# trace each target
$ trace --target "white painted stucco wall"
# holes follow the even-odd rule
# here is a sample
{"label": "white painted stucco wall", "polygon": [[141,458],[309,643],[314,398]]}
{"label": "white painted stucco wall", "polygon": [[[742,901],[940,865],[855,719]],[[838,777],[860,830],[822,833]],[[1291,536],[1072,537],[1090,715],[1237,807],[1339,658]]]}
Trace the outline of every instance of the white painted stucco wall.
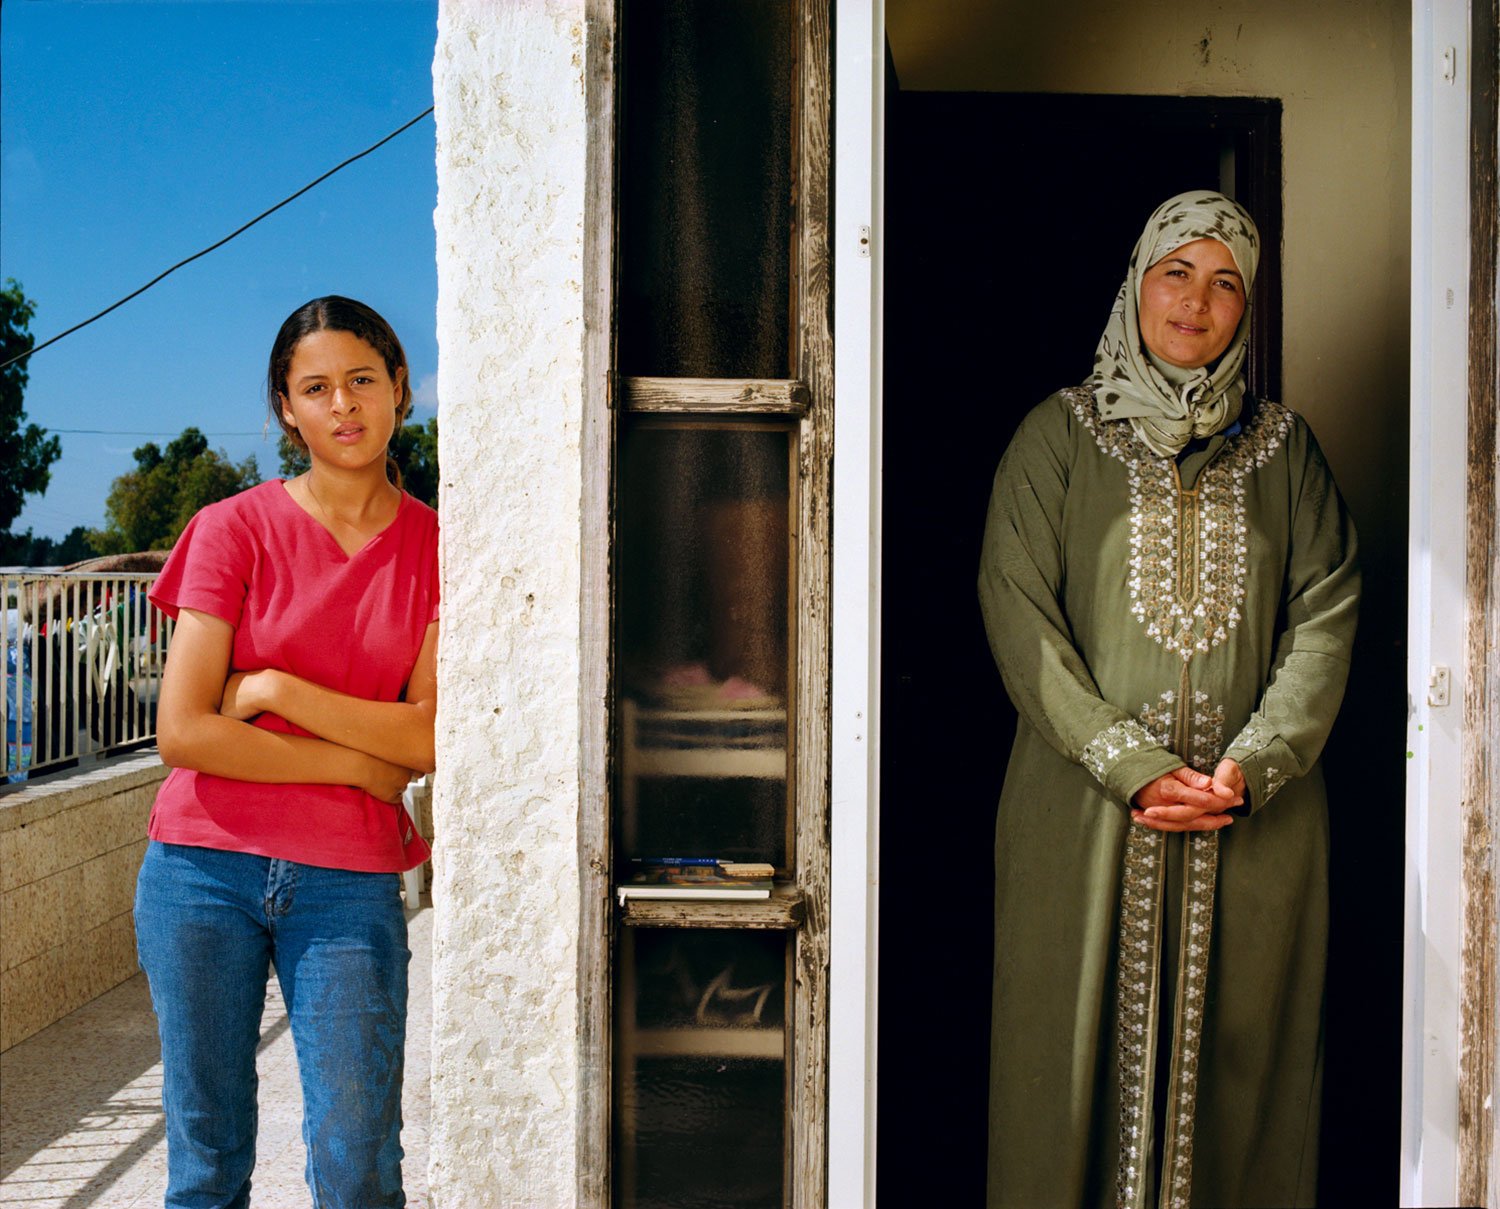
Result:
{"label": "white painted stucco wall", "polygon": [[577,1143],[579,691],[580,443],[583,326],[581,292],[585,182],[584,0],[442,0],[434,68],[439,190],[436,210],[443,552],[443,606],[434,813],[436,828],[431,1194],[438,1209],[517,1206],[557,1209],[574,1203]]}

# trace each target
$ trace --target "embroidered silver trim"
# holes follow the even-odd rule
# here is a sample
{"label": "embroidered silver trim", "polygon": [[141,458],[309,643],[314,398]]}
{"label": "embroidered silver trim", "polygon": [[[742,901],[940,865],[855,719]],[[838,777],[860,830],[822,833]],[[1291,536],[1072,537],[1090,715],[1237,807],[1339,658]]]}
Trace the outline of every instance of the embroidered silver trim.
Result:
{"label": "embroidered silver trim", "polygon": [[1276,732],[1262,722],[1252,718],[1230,744],[1230,749],[1241,749],[1252,754],[1269,745],[1276,736]]}
{"label": "embroidered silver trim", "polygon": [[1293,413],[1278,404],[1262,401],[1242,431],[1228,439],[1225,450],[1202,471],[1192,492],[1180,492],[1172,460],[1157,456],[1140,442],[1127,422],[1102,420],[1090,389],[1079,387],[1063,392],[1078,419],[1094,438],[1101,451],[1126,466],[1130,506],[1130,550],[1128,583],[1133,613],[1151,638],[1185,662],[1222,644],[1242,619],[1249,546],[1244,477],[1267,463],[1283,443],[1293,424]]}
{"label": "embroidered silver trim", "polygon": [[1101,784],[1105,784],[1106,771],[1126,752],[1152,745],[1152,736],[1138,723],[1128,719],[1112,725],[1094,737],[1085,748],[1080,758],[1083,764]]}
{"label": "embroidered silver trim", "polygon": [[[1225,718],[1225,707],[1214,703],[1206,692],[1195,690],[1191,693],[1190,724],[1191,741],[1184,760],[1198,771],[1211,775],[1222,755]],[[1174,689],[1161,693],[1156,703],[1142,702],[1137,715],[1153,743],[1175,751],[1173,737],[1178,721],[1178,695]]]}
{"label": "embroidered silver trim", "polygon": [[1195,690],[1192,695],[1191,734],[1190,750],[1186,757],[1189,764],[1201,772],[1212,775],[1224,751],[1223,740],[1225,724],[1225,710],[1223,705],[1213,703],[1207,693]]}
{"label": "embroidered silver trim", "polygon": [[1120,1094],[1119,1157],[1117,1172],[1117,1204],[1132,1208],[1144,1205],[1145,1181],[1149,1167],[1151,1118],[1156,1047],[1162,865],[1165,850],[1164,833],[1133,825],[1127,836],[1120,901],[1119,962],[1117,977],[1118,1039],[1118,1067]]}
{"label": "embroidered silver trim", "polygon": [[1143,702],[1137,715],[1154,743],[1170,750],[1172,745],[1172,733],[1176,725],[1177,715],[1177,694],[1175,690],[1168,690],[1161,693],[1157,703]]}
{"label": "embroidered silver trim", "polygon": [[[1133,825],[1127,835],[1120,899],[1117,1040],[1120,1102],[1117,1204],[1134,1209],[1146,1209],[1151,1152],[1158,1021],[1161,1010],[1161,912],[1173,906],[1165,902],[1164,869],[1168,842],[1187,845],[1176,997],[1173,1007],[1170,1073],[1160,1152],[1162,1164],[1160,1205],[1165,1209],[1190,1209],[1194,1126],[1219,845],[1217,832],[1172,835]],[[1141,726],[1152,740],[1170,749],[1182,707],[1186,709],[1186,741],[1192,765],[1208,773],[1223,749],[1225,710],[1202,691],[1194,690],[1185,702],[1173,689],[1140,706]]]}
{"label": "embroidered silver trim", "polygon": [[1219,845],[1218,832],[1187,834],[1188,859],[1179,965],[1179,983],[1173,1037],[1172,1071],[1167,1108],[1167,1137],[1163,1152],[1163,1201],[1167,1209],[1189,1209],[1191,1202],[1191,1176],[1196,1099]]}

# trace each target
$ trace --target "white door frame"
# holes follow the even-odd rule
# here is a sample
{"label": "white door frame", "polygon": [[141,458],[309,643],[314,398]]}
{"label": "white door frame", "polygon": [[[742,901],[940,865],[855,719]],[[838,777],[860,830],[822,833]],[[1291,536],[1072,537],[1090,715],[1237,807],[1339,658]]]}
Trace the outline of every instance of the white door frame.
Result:
{"label": "white door frame", "polygon": [[[1465,646],[1465,496],[1469,259],[1469,11],[1463,0],[1414,0],[1412,34],[1411,425],[1408,645],[1409,710],[1405,888],[1406,900],[1400,1194],[1402,1206],[1456,1204],[1458,1108],[1460,953],[1463,930],[1461,796]],[[1450,706],[1429,704],[1429,677],[1437,666],[1450,669]]]}
{"label": "white door frame", "polygon": [[[1414,0],[1412,34],[1411,417],[1408,662],[1409,718],[1405,884],[1406,898],[1400,1188],[1402,1206],[1452,1204],[1456,1195],[1460,949],[1462,934],[1460,800],[1462,742],[1465,491],[1468,292],[1469,13],[1464,0]],[[832,843],[829,1143],[828,1204],[842,1208],[875,1205],[879,781],[883,115],[885,61],[883,0],[835,0],[837,94],[834,180],[835,432],[833,520]],[[1427,684],[1435,666],[1450,669],[1450,706],[1429,705]]]}
{"label": "white door frame", "polygon": [[878,912],[881,442],[881,307],[884,71],[885,65],[884,0],[835,0],[834,226],[831,235],[834,265],[834,437],[832,655],[829,1147],[828,1204],[843,1209],[875,1205],[876,1016]]}

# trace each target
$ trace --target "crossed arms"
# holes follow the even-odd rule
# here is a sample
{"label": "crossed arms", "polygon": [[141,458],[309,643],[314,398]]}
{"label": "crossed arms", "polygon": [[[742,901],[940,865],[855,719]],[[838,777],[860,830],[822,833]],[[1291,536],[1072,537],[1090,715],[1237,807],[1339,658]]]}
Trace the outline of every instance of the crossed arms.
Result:
{"label": "crossed arms", "polygon": [[[398,802],[413,773],[433,770],[438,622],[429,624],[402,702],[379,702],[346,695],[274,669],[229,674],[234,631],[228,622],[198,610],[182,609],[178,619],[165,672],[157,724],[158,749],[164,764],[250,782],[353,785],[386,802]],[[247,725],[249,719],[268,710],[317,737],[289,735]]]}

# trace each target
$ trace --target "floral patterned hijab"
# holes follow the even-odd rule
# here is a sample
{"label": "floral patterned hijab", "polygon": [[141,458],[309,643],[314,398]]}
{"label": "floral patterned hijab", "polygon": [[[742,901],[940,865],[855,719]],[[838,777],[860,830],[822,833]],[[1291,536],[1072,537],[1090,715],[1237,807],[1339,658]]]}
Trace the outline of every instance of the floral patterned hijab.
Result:
{"label": "floral patterned hijab", "polygon": [[[1138,437],[1159,456],[1176,457],[1191,439],[1210,436],[1232,425],[1240,414],[1246,383],[1243,375],[1250,325],[1249,293],[1258,264],[1259,236],[1253,220],[1239,204],[1221,193],[1194,190],[1166,200],[1150,217],[1130,259],[1128,270],[1095,355],[1095,369],[1087,384],[1092,388],[1100,416],[1107,420],[1128,420]],[[1138,310],[1141,279],[1147,269],[1183,245],[1207,237],[1227,246],[1243,279],[1247,306],[1230,344],[1215,362],[1195,370],[1172,366],[1148,352],[1140,335]]]}

